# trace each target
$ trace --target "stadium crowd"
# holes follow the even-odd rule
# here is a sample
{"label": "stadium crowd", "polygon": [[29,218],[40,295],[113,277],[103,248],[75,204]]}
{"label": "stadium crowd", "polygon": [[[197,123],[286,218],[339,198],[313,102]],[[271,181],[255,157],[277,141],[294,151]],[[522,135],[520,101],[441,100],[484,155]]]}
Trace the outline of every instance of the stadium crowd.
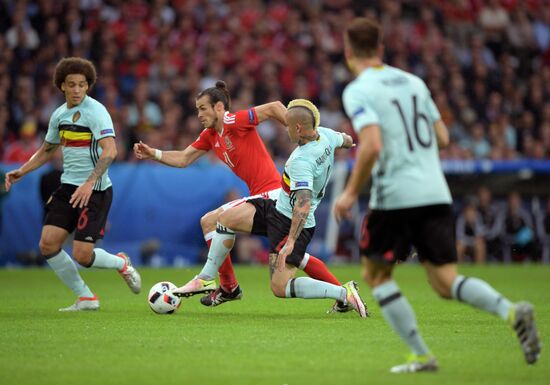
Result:
{"label": "stadium crowd", "polygon": [[[225,80],[233,97],[232,111],[275,100],[287,101],[299,97],[308,98],[320,107],[322,125],[353,134],[342,110],[341,92],[350,79],[342,53],[342,26],[358,15],[377,18],[383,24],[386,60],[389,64],[412,72],[425,79],[451,133],[451,145],[440,153],[445,159],[550,159],[550,2],[543,0],[452,0],[448,1],[392,0],[364,1],[340,0],[297,0],[293,1],[241,0],[230,1],[170,0],[39,0],[0,2],[0,159],[4,162],[24,162],[38,149],[46,132],[50,115],[63,101],[63,96],[52,84],[54,65],[65,56],[81,56],[91,59],[97,65],[98,81],[91,94],[108,108],[116,127],[119,154],[118,161],[135,161],[130,147],[139,139],[161,149],[182,149],[194,141],[201,130],[195,111],[195,95],[219,79]],[[264,123],[258,129],[276,162],[285,161],[292,149],[284,128],[271,123]]]}
{"label": "stadium crowd", "polygon": [[[227,82],[234,97],[233,110],[278,99],[284,101],[294,97],[306,97],[321,106],[322,124],[345,131],[350,130],[341,108],[341,91],[349,80],[342,54],[342,28],[355,14],[378,18],[384,26],[387,63],[419,75],[426,80],[452,134],[452,146],[441,154],[445,158],[463,159],[476,158],[507,159],[521,157],[541,159],[550,156],[550,3],[542,0],[364,1],[338,0],[314,1],[261,1],[135,0],[127,1],[77,0],[67,1],[42,0],[34,1],[0,2],[0,157],[5,162],[26,160],[36,149],[47,128],[49,116],[62,101],[62,96],[51,84],[53,67],[60,58],[71,55],[91,58],[98,66],[99,80],[92,95],[107,106],[115,122],[121,160],[133,160],[129,148],[136,139],[143,139],[160,148],[183,148],[197,137],[200,127],[195,115],[194,96],[220,78]],[[276,159],[285,159],[291,149],[281,127],[263,125],[261,133]]]}

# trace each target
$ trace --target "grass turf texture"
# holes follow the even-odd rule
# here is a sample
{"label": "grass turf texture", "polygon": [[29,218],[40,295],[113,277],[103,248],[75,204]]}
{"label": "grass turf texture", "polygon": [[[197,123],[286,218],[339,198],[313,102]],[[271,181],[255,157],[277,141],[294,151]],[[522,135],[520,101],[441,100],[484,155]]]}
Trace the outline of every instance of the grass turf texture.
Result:
{"label": "grass turf texture", "polygon": [[[236,267],[244,293],[244,299],[212,309],[200,305],[198,296],[183,300],[180,310],[175,315],[156,315],[147,307],[146,296],[149,288],[158,281],[169,280],[180,285],[192,277],[199,269],[142,269],[143,294],[132,295],[115,271],[98,270],[81,272],[101,301],[101,310],[97,312],[59,313],[57,309],[68,305],[75,299],[49,269],[16,270],[0,270],[0,384],[209,384],[439,384],[550,384],[550,353],[544,350],[538,363],[532,367],[526,366],[518,343],[511,329],[498,318],[459,304],[438,299],[428,285],[419,266],[399,266],[396,276],[402,290],[415,308],[421,331],[439,361],[440,371],[436,374],[430,373],[394,375],[387,372],[391,365],[402,363],[408,351],[385,322],[365,283],[360,283],[361,292],[373,314],[370,319],[361,319],[355,314],[324,314],[332,304],[332,300],[277,299],[270,294],[267,267]],[[485,279],[512,300],[527,299],[535,304],[538,324],[543,341],[550,335],[550,268],[546,266],[491,266],[479,268],[462,267],[462,273]],[[341,280],[360,279],[359,266],[332,268]]]}

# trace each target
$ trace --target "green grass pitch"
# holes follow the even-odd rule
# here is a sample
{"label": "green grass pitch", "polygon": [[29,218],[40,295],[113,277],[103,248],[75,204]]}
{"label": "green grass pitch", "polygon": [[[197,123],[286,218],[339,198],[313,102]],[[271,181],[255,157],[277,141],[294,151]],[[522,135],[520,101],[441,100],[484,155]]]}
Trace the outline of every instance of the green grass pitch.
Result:
{"label": "green grass pitch", "polygon": [[[180,309],[175,315],[157,315],[150,311],[146,302],[147,291],[156,281],[167,280],[182,285],[200,269],[142,269],[143,293],[137,296],[132,294],[114,271],[82,271],[84,278],[101,299],[101,310],[97,312],[59,313],[56,309],[70,304],[75,299],[49,269],[0,270],[0,385],[93,384],[279,384],[439,384],[550,384],[550,353],[543,348],[541,359],[532,368],[526,365],[515,336],[509,327],[499,319],[463,305],[438,299],[428,286],[422,269],[417,266],[399,266],[396,275],[401,289],[415,308],[421,331],[440,363],[440,372],[396,375],[388,373],[389,366],[402,362],[408,351],[385,322],[365,283],[360,282],[360,290],[374,316],[362,320],[355,314],[325,314],[332,304],[332,300],[277,299],[270,294],[267,267],[236,267],[244,293],[243,300],[226,304],[214,309],[202,307],[196,297],[184,299]],[[539,330],[544,343],[550,334],[550,266],[513,266],[463,267],[462,273],[483,278],[512,300],[527,299],[535,304]],[[360,279],[359,266],[332,267],[341,280]]]}

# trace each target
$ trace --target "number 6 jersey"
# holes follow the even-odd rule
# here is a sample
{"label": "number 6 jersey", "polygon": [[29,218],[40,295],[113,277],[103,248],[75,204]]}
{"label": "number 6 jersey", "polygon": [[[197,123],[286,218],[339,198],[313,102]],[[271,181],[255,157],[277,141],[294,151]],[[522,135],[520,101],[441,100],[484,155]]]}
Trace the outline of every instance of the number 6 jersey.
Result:
{"label": "number 6 jersey", "polygon": [[385,65],[378,67],[371,67],[365,70],[347,86],[343,94],[344,107],[357,133],[370,124],[380,126],[383,147],[379,157],[372,171],[372,184],[369,208],[387,210],[438,204],[450,204],[452,200],[440,163],[434,123],[442,118],[431,97],[429,90],[423,81],[416,76],[390,66]]}

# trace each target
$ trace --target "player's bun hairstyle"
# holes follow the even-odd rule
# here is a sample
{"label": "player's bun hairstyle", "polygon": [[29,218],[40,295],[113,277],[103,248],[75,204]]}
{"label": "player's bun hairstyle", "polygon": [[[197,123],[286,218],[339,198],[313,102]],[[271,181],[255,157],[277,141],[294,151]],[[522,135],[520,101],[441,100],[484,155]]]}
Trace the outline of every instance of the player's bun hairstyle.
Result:
{"label": "player's bun hairstyle", "polygon": [[352,51],[355,56],[363,58],[374,57],[377,53],[378,48],[382,42],[382,27],[374,20],[366,18],[355,18],[346,29],[345,35]]}
{"label": "player's bun hairstyle", "polygon": [[206,95],[209,95],[211,105],[214,106],[218,102],[222,102],[226,111],[230,110],[231,101],[228,89],[226,84],[223,80],[218,80],[215,85],[215,87],[211,87],[204,90],[199,93],[196,98],[197,100]]}
{"label": "player's bun hairstyle", "polygon": [[311,113],[313,121],[313,128],[315,129],[319,126],[320,122],[320,114],[318,109],[311,101],[304,99],[294,99],[287,104],[287,109],[298,108],[305,108]]}
{"label": "player's bun hairstyle", "polygon": [[88,83],[89,90],[95,84],[97,77],[96,69],[92,62],[83,58],[75,57],[67,57],[58,62],[55,68],[53,83],[54,83],[55,87],[62,91],[61,85],[65,80],[68,75],[75,74],[79,74],[84,75]]}

